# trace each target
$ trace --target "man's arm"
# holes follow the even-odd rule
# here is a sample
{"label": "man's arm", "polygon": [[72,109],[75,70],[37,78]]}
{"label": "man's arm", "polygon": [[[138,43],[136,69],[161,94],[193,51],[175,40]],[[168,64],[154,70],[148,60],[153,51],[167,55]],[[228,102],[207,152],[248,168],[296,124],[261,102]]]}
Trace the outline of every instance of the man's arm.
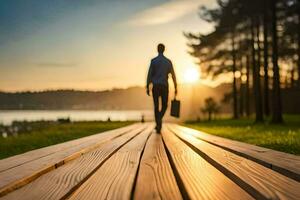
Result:
{"label": "man's arm", "polygon": [[175,90],[175,94],[177,94],[177,82],[176,77],[172,63],[171,61],[171,73],[170,71],[174,85]]}
{"label": "man's arm", "polygon": [[150,97],[149,86],[152,81],[152,77],[153,69],[152,61],[151,60],[150,66],[148,71],[147,80],[146,87],[148,96],[149,95]]}

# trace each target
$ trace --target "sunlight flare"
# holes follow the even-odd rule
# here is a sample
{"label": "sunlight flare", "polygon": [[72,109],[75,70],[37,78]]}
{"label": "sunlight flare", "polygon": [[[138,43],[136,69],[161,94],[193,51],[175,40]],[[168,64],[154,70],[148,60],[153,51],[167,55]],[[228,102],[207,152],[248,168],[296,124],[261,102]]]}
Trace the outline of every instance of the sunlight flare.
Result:
{"label": "sunlight flare", "polygon": [[199,70],[195,67],[190,67],[189,69],[188,67],[184,73],[184,81],[187,83],[193,83],[197,82],[200,78],[200,74]]}

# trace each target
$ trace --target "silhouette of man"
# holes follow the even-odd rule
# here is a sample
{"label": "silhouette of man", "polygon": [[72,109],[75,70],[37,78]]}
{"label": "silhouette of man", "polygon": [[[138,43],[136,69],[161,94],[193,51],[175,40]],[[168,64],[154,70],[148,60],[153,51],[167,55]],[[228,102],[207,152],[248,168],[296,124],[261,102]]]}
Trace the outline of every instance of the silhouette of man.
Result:
{"label": "silhouette of man", "polygon": [[[152,59],[151,62],[148,73],[147,80],[147,85],[146,87],[147,91],[147,95],[150,96],[150,92],[149,87],[152,82],[152,93],[154,104],[154,108],[156,125],[156,129],[157,133],[160,133],[162,126],[162,120],[167,108],[168,102],[168,96],[169,90],[168,85],[168,81],[169,73],[170,75],[171,73],[175,88],[175,95],[177,95],[177,85],[176,78],[172,63],[169,59],[164,56],[165,47],[163,44],[159,44],[157,47],[158,52],[158,56]],[[159,100],[161,97],[161,109],[159,109]]]}

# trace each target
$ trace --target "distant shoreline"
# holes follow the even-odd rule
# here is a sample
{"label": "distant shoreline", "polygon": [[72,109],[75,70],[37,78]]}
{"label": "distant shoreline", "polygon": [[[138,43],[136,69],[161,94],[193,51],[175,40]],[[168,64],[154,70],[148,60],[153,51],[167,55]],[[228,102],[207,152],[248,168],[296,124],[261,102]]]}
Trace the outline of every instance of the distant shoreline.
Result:
{"label": "distant shoreline", "polygon": [[46,121],[50,120],[55,121],[61,118],[68,118],[72,121],[107,121],[108,119],[112,121],[140,121],[143,115],[147,119],[153,119],[153,110],[0,110],[0,124],[6,125],[10,125],[15,121],[37,121],[44,120]]}
{"label": "distant shoreline", "polygon": [[5,111],[3,112],[14,111],[148,111],[151,109],[0,109],[0,112]]}

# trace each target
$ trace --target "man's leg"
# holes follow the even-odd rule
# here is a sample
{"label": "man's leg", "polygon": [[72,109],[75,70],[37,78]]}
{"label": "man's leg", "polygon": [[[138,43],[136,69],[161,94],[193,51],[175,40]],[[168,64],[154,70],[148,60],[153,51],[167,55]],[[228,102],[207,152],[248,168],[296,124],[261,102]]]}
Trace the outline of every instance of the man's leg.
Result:
{"label": "man's leg", "polygon": [[162,120],[167,109],[168,103],[168,87],[166,86],[162,86],[161,89],[160,93],[161,95],[162,103],[162,107],[160,113],[160,129],[162,126]]}
{"label": "man's leg", "polygon": [[157,86],[153,86],[152,91],[154,106],[154,112],[156,124],[156,130],[159,127],[160,121],[159,103],[159,90]]}
{"label": "man's leg", "polygon": [[166,112],[168,105],[168,88],[169,87],[161,85],[163,86],[160,86],[159,91],[159,95],[161,98],[161,111],[159,113],[159,124],[157,132],[159,132],[159,134],[162,126],[162,120]]}

